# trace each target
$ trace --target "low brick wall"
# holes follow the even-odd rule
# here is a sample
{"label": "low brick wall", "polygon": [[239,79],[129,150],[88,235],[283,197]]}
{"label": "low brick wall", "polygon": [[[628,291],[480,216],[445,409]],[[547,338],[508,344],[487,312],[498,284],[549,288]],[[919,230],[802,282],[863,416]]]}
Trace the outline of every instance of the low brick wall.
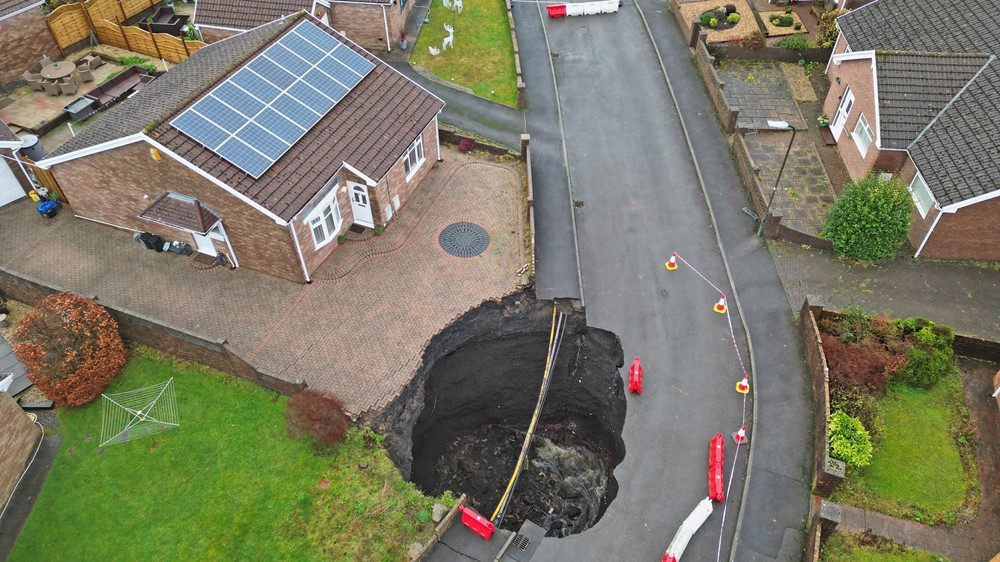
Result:
{"label": "low brick wall", "polygon": [[821,543],[828,538],[840,523],[842,515],[842,508],[838,505],[813,495],[807,522],[807,542],[803,552],[803,562],[815,562],[819,560]]}
{"label": "low brick wall", "polygon": [[512,0],[505,0],[507,16],[512,43],[516,76],[516,85],[518,96],[518,109],[525,109],[525,95],[526,87],[523,80],[522,69],[520,59],[519,47],[516,34],[515,21],[512,14]]}
{"label": "low brick wall", "polygon": [[441,142],[458,146],[464,139],[474,143],[473,150],[481,150],[499,156],[508,156],[510,155],[519,156],[516,152],[506,147],[491,143],[475,137],[471,134],[439,123],[439,137]]}
{"label": "low brick wall", "polygon": [[814,493],[821,497],[828,497],[844,478],[845,467],[842,461],[830,458],[827,432],[830,416],[829,379],[829,369],[821,343],[819,330],[816,321],[823,310],[822,305],[811,304],[807,297],[800,311],[799,324],[807,367],[811,376],[814,413],[814,452],[812,485]]}
{"label": "low brick wall", "polygon": [[0,459],[0,505],[6,504],[36,447],[41,436],[41,429],[33,423],[10,395],[4,392],[0,392]]}
{"label": "low brick wall", "polygon": [[[282,379],[261,371],[240,357],[225,340],[211,341],[176,327],[169,326],[120,307],[113,307],[101,302],[118,322],[120,335],[128,342],[149,346],[182,359],[204,364],[217,370],[249,380],[257,384],[283,394],[291,395],[305,388],[307,384],[303,380],[291,381]],[[66,290],[54,287],[0,268],[0,291],[10,298],[33,305],[45,296]],[[98,300],[98,296],[86,295]]]}
{"label": "low brick wall", "polygon": [[796,63],[800,60],[807,62],[820,62],[825,64],[829,59],[832,53],[832,48],[822,48],[818,47],[810,48],[800,52],[780,47],[767,47],[752,50],[730,44],[713,43],[709,48],[711,53],[718,58],[726,60],[771,60],[781,62]]}
{"label": "low brick wall", "polygon": [[719,77],[715,68],[715,58],[709,52],[703,35],[697,42],[694,51],[695,60],[701,72],[723,128],[727,134],[733,134],[736,130],[739,109],[731,106],[725,96],[725,84]]}

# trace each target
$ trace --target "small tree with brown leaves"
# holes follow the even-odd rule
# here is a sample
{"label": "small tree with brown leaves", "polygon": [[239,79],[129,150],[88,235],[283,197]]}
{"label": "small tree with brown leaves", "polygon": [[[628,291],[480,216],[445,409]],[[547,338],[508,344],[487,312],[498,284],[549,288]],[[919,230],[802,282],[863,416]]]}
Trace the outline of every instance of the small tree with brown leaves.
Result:
{"label": "small tree with brown leaves", "polygon": [[127,352],[118,331],[118,324],[105,309],[92,300],[69,293],[60,293],[43,298],[35,308],[25,314],[15,330],[13,351],[27,367],[29,377],[49,399],[59,406],[77,406],[85,404],[99,396],[112,378],[120,372],[126,361]]}
{"label": "small tree with brown leaves", "polygon": [[348,430],[348,421],[343,402],[336,396],[311,389],[306,389],[294,395],[288,404],[286,411],[286,418],[290,435],[296,438],[307,436],[311,437],[318,448],[326,447],[342,442]]}

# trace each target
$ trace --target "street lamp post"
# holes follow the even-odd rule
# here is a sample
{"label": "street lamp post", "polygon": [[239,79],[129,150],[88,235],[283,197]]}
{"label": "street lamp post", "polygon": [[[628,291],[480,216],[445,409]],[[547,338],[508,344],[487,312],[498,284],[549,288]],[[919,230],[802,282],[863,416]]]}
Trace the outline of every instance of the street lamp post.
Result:
{"label": "street lamp post", "polygon": [[792,136],[787,148],[780,168],[775,181],[766,210],[760,219],[756,235],[759,237],[762,235],[765,222],[770,213],[778,186],[797,132],[796,128],[787,122],[783,121],[777,121],[767,120],[769,130],[792,130]]}

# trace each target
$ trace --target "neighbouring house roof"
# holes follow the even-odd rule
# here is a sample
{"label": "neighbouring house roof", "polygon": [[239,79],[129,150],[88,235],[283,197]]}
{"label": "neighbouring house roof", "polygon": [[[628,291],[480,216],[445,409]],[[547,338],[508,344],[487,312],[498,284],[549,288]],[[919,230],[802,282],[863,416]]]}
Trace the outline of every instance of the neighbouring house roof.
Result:
{"label": "neighbouring house roof", "polygon": [[837,22],[852,51],[883,50],[938,52],[988,53],[995,54],[1000,46],[1000,26],[988,15],[996,12],[997,6],[995,0],[880,0],[839,16]]}
{"label": "neighbouring house roof", "polygon": [[20,142],[19,137],[13,133],[10,129],[7,124],[0,120],[0,142]]}
{"label": "neighbouring house roof", "polygon": [[5,19],[13,14],[30,7],[36,6],[40,6],[43,2],[36,0],[0,0],[0,20]]}
{"label": "neighbouring house roof", "polygon": [[203,235],[217,223],[219,219],[217,215],[194,198],[170,192],[162,194],[138,216],[144,219],[165,224],[169,226],[190,230]]}
{"label": "neighbouring house roof", "polygon": [[309,10],[312,4],[312,0],[197,0],[194,24],[199,25],[214,26],[235,29],[248,30],[273,21],[284,16],[288,16],[303,10]]}
{"label": "neighbouring house roof", "polygon": [[924,132],[909,147],[910,154],[938,202],[943,207],[997,191],[1000,186],[1000,114],[997,110],[997,98],[1000,91],[1000,61],[995,57],[940,114]]}
{"label": "neighbouring house roof", "polygon": [[952,54],[879,51],[876,55],[877,83],[879,111],[879,131],[882,148],[905,149],[934,118],[987,62],[991,56],[987,54]]}
{"label": "neighbouring house roof", "polygon": [[374,68],[338,103],[257,179],[249,175],[169,124],[173,117],[189,107],[288,31],[294,23],[312,17],[301,13],[206,46],[124,102],[114,107],[76,137],[54,152],[53,156],[63,155],[147,130],[151,136],[171,151],[287,222],[312,198],[345,163],[374,181],[380,180],[402,156],[408,147],[443,108],[444,102],[341,35],[320,24],[321,29],[374,64]]}

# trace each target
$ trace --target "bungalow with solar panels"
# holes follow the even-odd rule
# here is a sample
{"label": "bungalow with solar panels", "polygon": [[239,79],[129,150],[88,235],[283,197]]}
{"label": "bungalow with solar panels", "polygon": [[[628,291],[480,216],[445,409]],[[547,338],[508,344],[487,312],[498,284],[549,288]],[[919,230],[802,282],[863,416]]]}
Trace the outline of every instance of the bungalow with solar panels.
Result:
{"label": "bungalow with solar panels", "polygon": [[338,245],[338,237],[349,227],[384,227],[416,191],[439,155],[437,117],[445,103],[361,48],[303,12],[207,46],[104,115],[37,165],[52,170],[76,216],[102,224],[189,244],[192,249],[237,267],[246,267],[292,281],[305,282]]}
{"label": "bungalow with solar panels", "polygon": [[206,42],[213,42],[302,10],[308,11],[320,20],[365,48],[378,51],[391,51],[401,38],[407,17],[415,4],[412,0],[207,0],[198,0],[193,19]]}

